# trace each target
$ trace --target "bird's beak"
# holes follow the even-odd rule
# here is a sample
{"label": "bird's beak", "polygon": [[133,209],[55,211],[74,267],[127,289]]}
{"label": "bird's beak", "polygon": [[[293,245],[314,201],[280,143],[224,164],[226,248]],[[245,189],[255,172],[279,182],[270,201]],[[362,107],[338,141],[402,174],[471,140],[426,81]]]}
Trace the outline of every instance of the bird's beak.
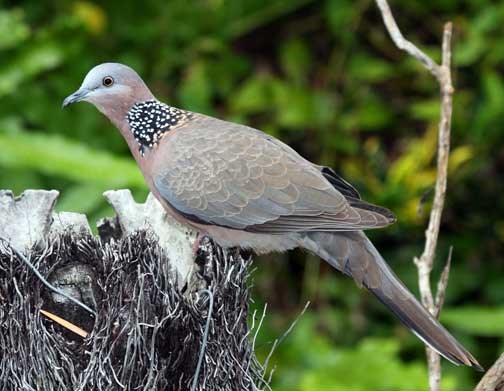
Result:
{"label": "bird's beak", "polygon": [[62,108],[63,108],[73,103],[80,101],[82,101],[90,91],[89,89],[85,88],[81,88],[66,98],[65,99],[62,104]]}

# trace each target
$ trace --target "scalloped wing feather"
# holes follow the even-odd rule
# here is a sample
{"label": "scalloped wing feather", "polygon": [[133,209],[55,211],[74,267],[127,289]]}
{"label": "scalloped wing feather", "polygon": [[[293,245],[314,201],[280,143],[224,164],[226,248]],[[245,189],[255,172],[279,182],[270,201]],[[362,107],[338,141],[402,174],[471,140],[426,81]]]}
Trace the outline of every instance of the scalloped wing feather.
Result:
{"label": "scalloped wing feather", "polygon": [[[157,151],[153,179],[156,188],[166,201],[188,219],[201,223],[217,225],[254,232],[281,234],[292,232],[319,231],[350,231],[382,227],[393,222],[380,208],[364,208],[354,207],[350,204],[370,205],[356,197],[358,193],[346,182],[333,174],[334,181],[328,180],[320,168],[307,161],[288,146],[258,130],[196,114],[194,119],[163,140]],[[339,183],[348,193],[343,195],[332,182]],[[348,201],[345,195],[352,196],[352,202]]]}

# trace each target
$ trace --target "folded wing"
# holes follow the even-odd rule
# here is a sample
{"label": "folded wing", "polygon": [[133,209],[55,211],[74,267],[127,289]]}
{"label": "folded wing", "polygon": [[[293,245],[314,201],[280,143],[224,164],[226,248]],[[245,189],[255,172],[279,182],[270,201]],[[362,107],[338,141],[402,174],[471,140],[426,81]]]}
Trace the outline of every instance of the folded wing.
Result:
{"label": "folded wing", "polygon": [[197,222],[262,233],[281,234],[292,232],[325,231],[351,231],[382,227],[394,221],[393,215],[387,210],[364,202],[353,188],[330,169],[313,165],[283,143],[255,129],[214,119],[207,119],[197,126],[193,123],[190,132],[181,131],[170,139],[170,145],[153,179],[157,190],[168,203],[186,217]]}

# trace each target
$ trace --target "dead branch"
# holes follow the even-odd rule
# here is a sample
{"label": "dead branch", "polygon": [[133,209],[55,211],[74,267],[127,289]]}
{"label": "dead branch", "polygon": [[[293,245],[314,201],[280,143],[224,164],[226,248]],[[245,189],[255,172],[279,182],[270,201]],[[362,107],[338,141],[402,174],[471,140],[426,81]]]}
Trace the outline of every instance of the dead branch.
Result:
{"label": "dead branch", "polygon": [[[454,91],[451,79],[451,48],[452,22],[445,23],[442,46],[442,62],[440,66],[420,49],[403,36],[394,18],[386,0],[376,0],[386,27],[396,46],[415,58],[436,78],[440,86],[441,100],[441,115],[438,134],[437,171],[434,200],[426,233],[425,246],[422,255],[414,260],[419,276],[419,286],[423,305],[434,315],[438,316],[442,306],[447,284],[449,271],[449,261],[438,286],[437,300],[434,299],[430,283],[430,275],[434,261],[446,191],[448,164],[449,158],[453,92]],[[441,382],[441,367],[439,354],[427,347],[427,357],[429,372],[429,386],[431,391],[439,391]]]}
{"label": "dead branch", "polygon": [[248,325],[250,291],[247,277],[251,260],[242,258],[237,251],[225,251],[208,240],[201,244],[195,261],[192,251],[195,236],[191,230],[169,219],[158,202],[150,195],[145,203],[136,203],[129,191],[109,191],[104,195],[116,211],[116,216],[98,222],[99,237],[93,235],[86,216],[67,212],[54,213],[58,192],[30,190],[15,198],[11,191],[0,191],[0,239],[0,258],[0,390],[65,390],[92,391],[124,389],[168,390],[270,390],[267,369],[257,361],[250,336],[259,332]]}
{"label": "dead branch", "polygon": [[500,391],[504,390],[504,353],[499,358],[480,381],[474,391]]}

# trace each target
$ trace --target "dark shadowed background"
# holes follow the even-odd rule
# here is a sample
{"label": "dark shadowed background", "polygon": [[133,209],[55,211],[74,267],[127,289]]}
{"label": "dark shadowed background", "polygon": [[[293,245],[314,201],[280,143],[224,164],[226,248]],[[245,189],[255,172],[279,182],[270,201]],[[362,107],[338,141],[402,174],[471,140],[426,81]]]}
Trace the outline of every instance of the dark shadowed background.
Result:
{"label": "dark shadowed background", "polygon": [[[393,227],[369,233],[384,256],[412,290],[418,292],[413,256],[421,254],[435,176],[435,149],[439,105],[437,83],[423,68],[396,48],[387,34],[372,0],[199,0],[144,1],[139,2],[43,1],[6,1],[0,10],[0,189],[11,189],[18,193],[28,188],[58,189],[61,193],[58,209],[86,213],[92,221],[112,213],[101,195],[104,190],[130,187],[140,202],[148,192],[120,134],[88,103],[60,110],[61,100],[76,89],[91,66],[107,61],[123,62],[135,68],[160,99],[169,104],[254,126],[284,140],[310,160],[333,167],[358,188],[365,199],[391,208],[399,218]],[[448,192],[434,274],[437,279],[452,244],[453,264],[442,320],[487,368],[504,348],[504,188],[502,171],[504,167],[504,81],[502,76],[504,55],[504,3],[484,0],[398,0],[390,4],[404,33],[438,60],[442,24],[447,20],[454,21],[454,111]],[[275,390],[425,390],[427,383],[423,344],[405,329],[368,294],[318,260],[300,252],[257,258],[253,275],[255,306],[260,312],[267,301],[268,314],[258,339],[258,356],[265,358],[274,339],[281,336],[309,299],[312,305],[270,360]],[[445,390],[469,391],[480,376],[471,370],[443,362]]]}

